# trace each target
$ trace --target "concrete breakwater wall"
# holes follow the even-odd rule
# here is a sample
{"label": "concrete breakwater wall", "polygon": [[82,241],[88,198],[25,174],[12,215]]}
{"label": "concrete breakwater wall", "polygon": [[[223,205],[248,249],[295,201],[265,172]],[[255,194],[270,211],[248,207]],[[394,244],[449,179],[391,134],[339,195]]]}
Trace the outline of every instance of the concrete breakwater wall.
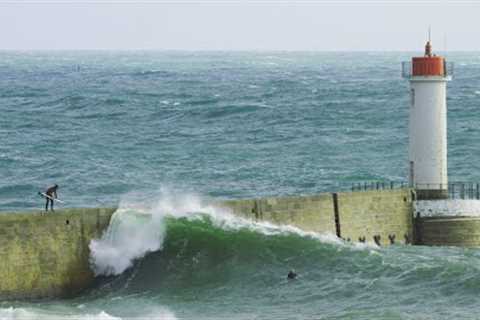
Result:
{"label": "concrete breakwater wall", "polygon": [[480,246],[480,217],[424,217],[415,219],[415,224],[417,237],[416,241],[419,245],[442,246],[478,247]]}
{"label": "concrete breakwater wall", "polygon": [[[0,214],[0,299],[25,298],[63,297],[71,296],[88,287],[94,282],[94,276],[89,266],[89,244],[91,239],[100,237],[108,225],[115,208],[94,208],[90,209],[66,209],[45,215],[38,212]],[[310,196],[269,198],[248,200],[221,201],[218,205],[231,209],[233,213],[253,219],[269,221],[276,224],[292,225],[306,231],[335,234],[347,240],[356,241],[363,238],[367,242],[376,241],[383,245],[390,243],[393,236],[396,243],[409,242],[413,237],[412,212],[412,194],[410,190],[397,190],[338,193]]]}
{"label": "concrete breakwater wall", "polygon": [[295,226],[303,230],[321,233],[330,233],[347,240],[357,242],[361,240],[368,242],[377,242],[382,245],[387,245],[393,242],[398,243],[411,243],[413,239],[413,222],[412,218],[413,202],[411,189],[402,189],[398,190],[380,190],[361,192],[352,192],[293,197],[269,198],[246,200],[234,200],[221,203],[230,209],[236,214],[253,219],[268,221],[278,225],[286,224]]}
{"label": "concrete breakwater wall", "polygon": [[71,296],[92,284],[94,277],[89,267],[89,243],[92,238],[100,237],[103,231],[108,225],[114,209],[96,208],[92,209],[74,209],[62,210],[45,215],[40,212],[16,213],[0,213],[0,298],[6,299],[27,298],[64,297]]}

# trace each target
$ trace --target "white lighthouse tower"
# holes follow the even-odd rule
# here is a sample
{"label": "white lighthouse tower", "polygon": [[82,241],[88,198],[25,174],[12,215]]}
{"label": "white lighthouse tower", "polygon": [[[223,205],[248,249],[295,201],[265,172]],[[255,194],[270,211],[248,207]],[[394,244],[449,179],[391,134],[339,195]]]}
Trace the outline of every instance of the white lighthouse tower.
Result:
{"label": "white lighthouse tower", "polygon": [[432,54],[430,40],[425,47],[424,57],[413,57],[411,62],[403,63],[402,77],[409,79],[411,97],[409,123],[409,185],[417,190],[417,199],[423,200],[430,199],[442,199],[448,197],[447,154],[447,128],[446,87],[447,81],[451,80],[450,68],[443,57]]}

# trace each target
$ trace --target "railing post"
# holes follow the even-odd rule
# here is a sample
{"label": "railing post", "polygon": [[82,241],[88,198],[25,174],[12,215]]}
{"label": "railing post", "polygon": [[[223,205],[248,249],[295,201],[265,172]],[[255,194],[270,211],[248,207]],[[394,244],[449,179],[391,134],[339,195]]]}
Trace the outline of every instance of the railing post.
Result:
{"label": "railing post", "polygon": [[[422,184],[415,183],[410,186],[416,189],[421,188],[427,190],[445,190],[442,188],[446,188],[447,192],[447,199],[480,200],[480,183],[474,182],[449,182],[446,184],[441,183],[439,184],[434,184],[430,183]],[[372,182],[370,185],[371,188],[375,188],[378,190],[396,189],[395,182],[391,181],[387,182]],[[400,188],[404,188],[405,184],[404,182],[400,181],[398,187]]]}

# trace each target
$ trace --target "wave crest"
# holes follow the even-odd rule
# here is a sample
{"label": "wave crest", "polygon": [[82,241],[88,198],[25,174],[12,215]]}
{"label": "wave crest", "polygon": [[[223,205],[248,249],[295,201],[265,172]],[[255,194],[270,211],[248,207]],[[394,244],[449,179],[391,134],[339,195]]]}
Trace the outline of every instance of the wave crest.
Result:
{"label": "wave crest", "polygon": [[[196,221],[200,220],[205,221],[214,228],[231,231],[247,230],[256,234],[261,234],[265,236],[290,235],[343,246],[347,244],[332,234],[321,234],[303,231],[294,226],[286,225],[279,226],[266,222],[258,222],[233,215],[230,209],[221,207],[194,195],[171,191],[164,188],[154,202],[147,200],[141,201],[138,195],[126,199],[120,204],[119,208],[113,215],[109,226],[101,238],[92,240],[90,244],[91,255],[90,260],[92,269],[96,276],[103,275],[107,276],[118,275],[133,266],[135,260],[143,258],[148,253],[162,250],[167,234],[168,220],[179,220]],[[194,228],[194,225],[190,225],[185,228]],[[190,233],[183,235],[188,238]]]}

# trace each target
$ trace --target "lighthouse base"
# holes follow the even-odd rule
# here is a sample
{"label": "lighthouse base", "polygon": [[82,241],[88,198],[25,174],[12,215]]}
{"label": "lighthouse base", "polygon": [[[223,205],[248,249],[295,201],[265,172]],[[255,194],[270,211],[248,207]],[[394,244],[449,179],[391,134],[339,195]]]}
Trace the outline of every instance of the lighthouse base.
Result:
{"label": "lighthouse base", "polygon": [[448,199],[448,190],[446,189],[416,189],[416,199],[419,200],[431,200]]}

